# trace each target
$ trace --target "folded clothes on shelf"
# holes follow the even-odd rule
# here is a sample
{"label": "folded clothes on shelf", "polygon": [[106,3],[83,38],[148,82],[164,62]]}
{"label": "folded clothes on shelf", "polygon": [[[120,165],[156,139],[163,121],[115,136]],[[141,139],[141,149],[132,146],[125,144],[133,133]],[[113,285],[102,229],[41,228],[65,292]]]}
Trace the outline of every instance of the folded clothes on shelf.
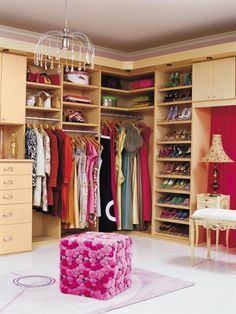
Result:
{"label": "folded clothes on shelf", "polygon": [[63,95],[63,100],[68,102],[83,103],[91,104],[92,103],[91,99],[90,99],[87,97],[82,96],[70,95],[65,95],[64,97]]}

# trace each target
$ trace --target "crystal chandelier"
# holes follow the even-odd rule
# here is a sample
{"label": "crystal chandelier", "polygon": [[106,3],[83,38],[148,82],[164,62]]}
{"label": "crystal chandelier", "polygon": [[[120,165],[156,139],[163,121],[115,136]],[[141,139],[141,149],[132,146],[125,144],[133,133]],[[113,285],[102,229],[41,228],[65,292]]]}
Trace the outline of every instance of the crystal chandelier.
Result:
{"label": "crystal chandelier", "polygon": [[78,70],[86,69],[86,67],[94,68],[94,64],[95,52],[94,46],[90,39],[84,34],[80,32],[70,31],[67,25],[68,5],[68,0],[65,0],[65,25],[63,30],[54,30],[43,33],[40,37],[36,45],[34,53],[34,64],[43,68],[46,70],[49,68],[53,70],[56,66],[58,72],[61,72],[61,59],[64,59],[66,72]]}

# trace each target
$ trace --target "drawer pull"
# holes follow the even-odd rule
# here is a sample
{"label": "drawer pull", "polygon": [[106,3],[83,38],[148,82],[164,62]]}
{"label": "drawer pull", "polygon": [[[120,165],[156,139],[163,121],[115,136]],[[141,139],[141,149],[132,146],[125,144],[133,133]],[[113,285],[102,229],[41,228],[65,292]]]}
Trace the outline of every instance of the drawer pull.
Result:
{"label": "drawer pull", "polygon": [[2,239],[4,243],[5,242],[12,242],[13,241],[13,237],[11,236],[7,237],[5,237]]}
{"label": "drawer pull", "polygon": [[13,195],[11,194],[7,195],[5,195],[4,194],[3,199],[8,200],[9,200],[13,199]]}
{"label": "drawer pull", "polygon": [[205,208],[208,208],[208,206],[205,206]]}
{"label": "drawer pull", "polygon": [[5,185],[12,185],[13,184],[13,180],[7,180],[2,183]]}
{"label": "drawer pull", "polygon": [[13,217],[13,213],[11,212],[7,212],[3,213],[2,217],[9,218],[9,217]]}
{"label": "drawer pull", "polygon": [[13,172],[13,167],[7,167],[2,170],[5,172]]}

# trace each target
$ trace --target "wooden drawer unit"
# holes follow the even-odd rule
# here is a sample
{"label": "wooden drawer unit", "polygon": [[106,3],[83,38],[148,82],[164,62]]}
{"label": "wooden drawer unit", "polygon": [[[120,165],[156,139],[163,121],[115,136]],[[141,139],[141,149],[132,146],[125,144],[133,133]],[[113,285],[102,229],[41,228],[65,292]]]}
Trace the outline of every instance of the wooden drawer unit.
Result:
{"label": "wooden drawer unit", "polygon": [[0,190],[0,205],[8,204],[27,203],[31,203],[32,201],[32,190],[30,189],[25,189],[23,190]]}
{"label": "wooden drawer unit", "polygon": [[0,212],[0,225],[15,224],[21,223],[32,222],[32,207],[31,203],[27,203],[29,204],[19,204],[5,205],[1,205]]}
{"label": "wooden drawer unit", "polygon": [[229,209],[230,205],[230,196],[228,195],[224,195],[212,196],[209,194],[198,194],[197,197],[197,209],[204,208],[214,208]]}
{"label": "wooden drawer unit", "polygon": [[0,254],[4,254],[16,252],[27,251],[32,249],[32,224],[30,223],[26,223],[22,224],[16,224],[0,226]]}
{"label": "wooden drawer unit", "polygon": [[31,189],[32,185],[32,176],[30,175],[10,175],[6,176],[1,176],[0,179],[0,190],[4,190],[21,189]]}
{"label": "wooden drawer unit", "polygon": [[0,164],[0,176],[4,175],[32,175],[32,163],[30,162],[21,163],[13,162],[3,162],[1,163]]}
{"label": "wooden drawer unit", "polygon": [[32,250],[32,162],[25,160],[0,160],[0,254],[4,254],[25,251]]}

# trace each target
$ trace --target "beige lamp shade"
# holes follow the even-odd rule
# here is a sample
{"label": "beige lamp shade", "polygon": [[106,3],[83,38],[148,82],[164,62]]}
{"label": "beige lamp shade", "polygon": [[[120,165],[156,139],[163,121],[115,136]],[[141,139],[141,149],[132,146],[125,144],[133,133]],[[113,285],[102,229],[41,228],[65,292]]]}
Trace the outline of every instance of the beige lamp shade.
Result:
{"label": "beige lamp shade", "polygon": [[207,154],[201,160],[201,162],[206,162],[225,163],[230,163],[234,162],[233,160],[228,157],[224,150],[222,143],[222,138],[221,134],[213,134],[212,143],[212,144]]}

